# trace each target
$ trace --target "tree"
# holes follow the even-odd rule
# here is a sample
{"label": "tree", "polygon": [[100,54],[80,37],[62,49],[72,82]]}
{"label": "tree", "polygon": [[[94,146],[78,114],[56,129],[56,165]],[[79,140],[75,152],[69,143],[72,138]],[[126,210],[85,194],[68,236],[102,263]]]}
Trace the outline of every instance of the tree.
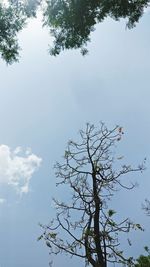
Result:
{"label": "tree", "polygon": [[37,1],[30,0],[26,1],[13,0],[9,0],[7,4],[7,5],[2,2],[0,4],[0,52],[1,56],[6,62],[8,64],[18,61],[19,57],[19,52],[20,48],[18,42],[17,36],[18,34],[23,28],[26,24],[28,18],[36,15],[36,13]]}
{"label": "tree", "polygon": [[136,260],[135,267],[150,267],[150,251],[148,247],[146,245],[144,249],[145,249],[145,251],[149,254],[146,256],[142,255],[138,256],[140,257]]}
{"label": "tree", "polygon": [[2,57],[7,63],[11,63],[15,61],[17,61],[19,52],[18,54],[19,46],[17,40],[16,35],[22,28],[24,24],[24,20],[20,14],[20,11],[14,9],[14,6],[11,6],[7,7],[1,4],[0,2],[0,52]]}
{"label": "tree", "polygon": [[50,50],[50,55],[58,55],[62,50],[69,49],[76,49],[80,48],[83,55],[87,53],[86,45],[90,39],[90,33],[93,31],[96,24],[102,22],[105,18],[110,17],[116,20],[123,18],[127,19],[127,27],[130,28],[134,27],[144,13],[144,9],[148,7],[150,0],[100,0],[29,0],[8,0],[7,7],[2,1],[0,4],[0,53],[3,59],[8,63],[12,63],[18,60],[19,56],[19,47],[17,38],[18,32],[22,30],[27,21],[28,18],[35,17],[37,13],[37,8],[40,6],[43,13],[43,25],[48,27],[52,36],[54,37],[54,42],[53,46]]}
{"label": "tree", "polygon": [[[131,189],[135,186],[132,182],[129,186],[124,176],[130,173],[139,172],[143,171],[144,167],[143,163],[134,169],[129,165],[121,165],[122,157],[115,156],[114,149],[117,143],[121,140],[123,133],[123,128],[117,126],[110,131],[102,122],[98,128],[91,124],[87,124],[85,131],[80,131],[80,136],[81,140],[79,142],[69,141],[67,149],[65,152],[63,164],[58,163],[55,165],[56,175],[59,179],[57,185],[61,185],[66,187],[65,191],[67,195],[67,186],[71,193],[70,197],[66,202],[54,199],[56,210],[56,218],[47,225],[41,225],[43,229],[43,233],[38,239],[44,239],[50,251],[50,254],[57,254],[63,252],[67,254],[85,259],[86,263],[90,264],[94,267],[107,267],[107,263],[121,263],[132,264],[132,257],[126,258],[123,252],[120,248],[120,234],[127,233],[132,229],[138,229],[142,230],[141,226],[132,222],[128,217],[120,221],[116,218],[116,213],[111,207],[110,201],[118,188]],[[130,239],[128,241],[130,246]]]}
{"label": "tree", "polygon": [[50,29],[51,33],[54,37],[54,46],[50,50],[50,54],[55,55],[59,54],[62,50],[75,48],[76,49],[80,48],[83,55],[87,53],[86,47],[87,43],[90,39],[90,34],[94,29],[95,25],[100,22],[104,21],[105,18],[110,17],[116,20],[123,18],[127,19],[127,27],[130,28],[134,27],[144,13],[144,9],[148,7],[150,0],[100,0],[48,0],[44,16],[45,25],[51,28]]}
{"label": "tree", "polygon": [[136,262],[135,267],[150,267],[150,255],[146,256],[142,255],[137,259],[137,264]]}

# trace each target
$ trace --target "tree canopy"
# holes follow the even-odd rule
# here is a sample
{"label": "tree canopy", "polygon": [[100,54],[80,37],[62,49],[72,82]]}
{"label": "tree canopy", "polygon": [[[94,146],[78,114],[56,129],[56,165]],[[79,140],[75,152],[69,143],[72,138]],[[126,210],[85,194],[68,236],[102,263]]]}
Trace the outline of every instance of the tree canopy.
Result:
{"label": "tree canopy", "polygon": [[6,3],[2,2],[0,4],[0,52],[1,56],[6,62],[6,63],[10,64],[16,61],[18,61],[19,57],[19,52],[20,48],[18,42],[18,33],[23,29],[26,24],[28,18],[36,15],[36,12],[37,2],[32,0],[24,1],[14,0],[10,0]]}
{"label": "tree canopy", "polygon": [[105,18],[110,17],[116,20],[123,18],[127,19],[127,27],[130,28],[134,27],[144,13],[144,10],[148,5],[150,1],[148,0],[100,0],[48,0],[46,9],[44,15],[45,25],[49,25],[51,33],[54,37],[54,45],[50,52],[52,55],[56,55],[60,53],[63,49],[81,48],[81,52],[84,54],[87,52],[86,47],[87,42],[90,40],[90,33],[93,31],[96,24],[102,22]]}
{"label": "tree canopy", "polygon": [[150,255],[146,256],[142,255],[137,259],[137,264],[136,262],[135,267],[150,267]]}
{"label": "tree canopy", "polygon": [[87,52],[86,46],[90,38],[90,34],[95,28],[95,24],[102,22],[105,18],[110,17],[116,20],[123,18],[127,19],[127,27],[130,28],[134,27],[144,13],[144,9],[148,7],[150,0],[100,0],[38,0],[8,0],[7,6],[4,2],[0,2],[0,53],[2,57],[8,64],[18,60],[19,54],[19,47],[17,37],[18,32],[23,28],[29,17],[36,16],[38,6],[40,6],[43,13],[43,25],[49,28],[51,34],[54,38],[53,47],[50,48],[50,55],[58,55],[62,50],[69,49],[76,49],[80,48],[83,55]]}
{"label": "tree canopy", "polygon": [[24,25],[25,20],[21,9],[17,9],[12,5],[8,7],[5,6],[0,3],[0,52],[2,57],[7,63],[11,63],[17,60],[18,58],[19,52],[19,47],[17,39],[17,33],[21,30]]}
{"label": "tree canopy", "polygon": [[[70,192],[69,199],[62,201],[54,199],[56,210],[56,218],[51,220],[50,224],[42,226],[44,232],[39,239],[44,239],[50,251],[50,254],[57,254],[63,252],[71,256],[75,256],[85,260],[86,263],[94,267],[107,267],[109,263],[116,263],[131,264],[133,259],[130,257],[126,258],[123,251],[120,247],[120,236],[123,233],[128,233],[133,229],[142,229],[139,223],[134,223],[127,217],[120,220],[116,216],[116,212],[112,207],[111,199],[118,189],[121,188],[131,190],[134,186],[133,182],[128,186],[124,176],[136,172],[144,170],[144,164],[134,168],[130,165],[122,164],[122,157],[115,156],[114,150],[118,142],[121,140],[123,133],[122,127],[117,126],[110,130],[102,123],[98,128],[88,123],[85,130],[80,131],[80,140],[76,142],[70,140],[64,155],[64,164],[57,163],[55,167],[56,171],[56,175],[59,179],[57,185],[65,186],[65,192]],[[130,239],[127,239],[127,244],[131,245]]]}
{"label": "tree canopy", "polygon": [[150,251],[148,247],[146,245],[145,248],[144,248],[148,255],[147,256],[143,255],[140,255],[138,259],[136,260],[135,267],[150,267]]}

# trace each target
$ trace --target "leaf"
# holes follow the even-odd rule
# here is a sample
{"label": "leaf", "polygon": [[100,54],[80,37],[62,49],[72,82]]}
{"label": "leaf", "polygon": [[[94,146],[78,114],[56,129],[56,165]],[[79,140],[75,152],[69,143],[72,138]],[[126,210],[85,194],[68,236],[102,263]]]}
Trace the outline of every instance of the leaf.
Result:
{"label": "leaf", "polygon": [[111,217],[116,213],[114,210],[110,209],[109,211],[108,209],[108,216]]}
{"label": "leaf", "polygon": [[46,245],[51,248],[51,245],[49,241],[46,241]]}
{"label": "leaf", "polygon": [[141,226],[140,224],[136,224],[136,228],[142,231],[144,231],[144,230]]}
{"label": "leaf", "polygon": [[149,247],[147,246],[145,246],[144,249],[147,253],[150,253]]}
{"label": "leaf", "polygon": [[38,241],[40,241],[43,237],[43,235],[42,235],[38,237],[37,240]]}
{"label": "leaf", "polygon": [[49,236],[54,239],[56,238],[57,234],[58,233],[49,233]]}

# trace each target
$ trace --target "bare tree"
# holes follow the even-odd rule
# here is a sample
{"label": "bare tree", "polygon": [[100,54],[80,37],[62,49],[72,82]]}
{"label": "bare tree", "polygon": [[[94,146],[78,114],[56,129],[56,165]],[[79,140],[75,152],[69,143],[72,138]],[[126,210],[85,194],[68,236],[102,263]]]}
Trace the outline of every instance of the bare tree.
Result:
{"label": "bare tree", "polygon": [[94,267],[107,267],[108,263],[119,263],[132,264],[132,258],[126,258],[123,252],[120,248],[120,242],[119,233],[127,233],[132,229],[142,229],[139,224],[135,224],[126,218],[119,222],[115,216],[115,211],[109,208],[111,198],[119,188],[132,189],[135,185],[131,184],[127,187],[124,176],[130,173],[144,170],[144,165],[142,164],[135,168],[128,165],[121,165],[119,159],[115,155],[114,150],[118,141],[120,141],[123,134],[123,128],[117,126],[109,131],[105,125],[101,123],[99,128],[87,123],[85,131],[80,131],[80,142],[69,141],[67,149],[64,156],[64,164],[57,163],[55,167],[56,171],[56,175],[59,179],[58,185],[63,185],[68,186],[71,191],[71,199],[64,202],[54,199],[56,210],[56,218],[48,225],[42,225],[44,232],[40,238],[45,240],[51,254],[56,254],[64,252],[72,256],[76,256],[85,259],[86,264],[90,264]]}

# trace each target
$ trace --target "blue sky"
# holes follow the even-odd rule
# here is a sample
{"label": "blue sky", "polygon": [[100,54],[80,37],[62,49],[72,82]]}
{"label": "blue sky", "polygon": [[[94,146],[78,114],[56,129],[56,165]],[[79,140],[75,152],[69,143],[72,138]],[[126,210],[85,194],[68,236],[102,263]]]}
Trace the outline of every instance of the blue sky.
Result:
{"label": "blue sky", "polygon": [[[1,75],[0,94],[0,120],[1,124],[0,143],[0,252],[0,267],[47,267],[50,259],[46,246],[41,242],[35,241],[41,232],[38,222],[47,223],[54,215],[51,199],[53,195],[57,195],[53,166],[55,162],[61,160],[67,141],[71,138],[76,138],[79,129],[84,128],[86,122],[91,122],[97,125],[99,121],[103,121],[110,127],[120,123],[124,128],[125,134],[118,151],[124,155],[127,162],[135,164],[140,162],[147,156],[147,170],[140,176],[132,177],[140,183],[137,189],[129,193],[122,192],[118,193],[114,200],[114,204],[120,212],[120,216],[129,216],[141,223],[146,229],[144,233],[132,234],[133,245],[130,249],[130,253],[135,256],[143,252],[143,245],[149,245],[149,220],[141,209],[141,203],[149,197],[150,179],[149,161],[150,149],[149,139],[150,133],[150,107],[149,103],[150,97],[149,84],[150,62],[150,42],[149,13],[146,13],[135,29],[129,31],[125,29],[125,23],[108,20],[97,26],[96,31],[91,35],[92,42],[88,45],[89,51],[89,56],[82,57],[78,51],[65,52],[56,58],[48,56],[48,45],[53,41],[46,29],[42,30],[40,20],[34,20],[29,25],[20,35],[20,44],[22,48],[20,62],[7,67],[4,62],[0,62]],[[54,263],[56,267],[62,266],[62,259],[58,256]],[[64,263],[71,264],[67,260],[63,259]],[[76,262],[72,260],[72,265],[76,266]]]}

